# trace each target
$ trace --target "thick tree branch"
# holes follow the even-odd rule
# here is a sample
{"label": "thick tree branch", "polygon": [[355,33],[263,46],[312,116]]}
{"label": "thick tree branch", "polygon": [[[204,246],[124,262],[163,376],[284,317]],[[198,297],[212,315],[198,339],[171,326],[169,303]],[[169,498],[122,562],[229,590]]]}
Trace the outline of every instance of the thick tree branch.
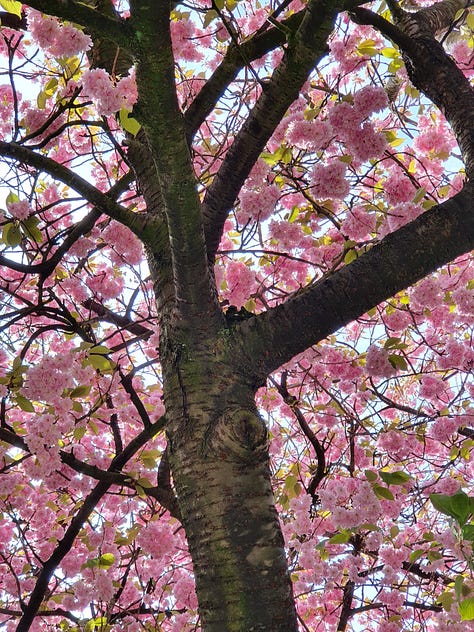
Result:
{"label": "thick tree branch", "polygon": [[345,325],[361,316],[367,311],[444,265],[474,248],[474,215],[472,211],[474,196],[474,184],[468,183],[456,196],[424,213],[414,221],[384,238],[380,243],[351,263],[329,274],[314,284],[297,293],[280,305],[261,314],[239,323],[235,328],[236,341],[243,364],[247,369],[257,357],[256,383],[295,356]]}
{"label": "thick tree branch", "polygon": [[454,20],[457,12],[474,4],[473,0],[443,0],[430,6],[425,7],[421,9],[416,13],[417,19],[422,19],[430,30],[434,33],[437,33],[450,27]]}
{"label": "thick tree branch", "polygon": [[149,234],[153,234],[153,221],[145,215],[135,213],[115,201],[113,197],[100,191],[86,180],[72,170],[48,157],[35,152],[29,148],[12,142],[0,141],[0,155],[16,160],[40,171],[47,172],[52,178],[62,182],[84,197],[84,199],[103,213],[127,226],[146,243],[150,240]]}
{"label": "thick tree branch", "polygon": [[435,37],[435,32],[439,27],[449,25],[456,12],[457,0],[446,0],[431,7],[432,11],[424,9],[416,13],[405,13],[396,16],[396,25],[392,24],[380,16],[364,8],[359,8],[353,11],[356,21],[373,26],[399,46],[404,57],[408,74],[413,84],[438,106],[450,124],[455,135],[465,161],[466,173],[469,178],[474,178],[474,91],[469,81],[446,52],[441,44]]}
{"label": "thick tree branch", "polygon": [[16,15],[2,11],[0,11],[0,22],[1,26],[17,30],[26,30],[27,26],[26,15],[23,12],[21,18]]}
{"label": "thick tree branch", "polygon": [[124,20],[117,16],[107,15],[88,6],[82,2],[71,0],[31,0],[26,4],[30,7],[46,14],[78,24],[86,28],[91,35],[112,40],[119,46],[132,52],[136,46],[135,37],[128,20]]}
{"label": "thick tree branch", "polygon": [[[208,268],[200,203],[192,161],[187,142],[183,117],[177,99],[174,71],[174,62],[169,19],[170,4],[163,2],[148,2],[137,0],[131,2],[131,20],[137,32],[141,33],[140,44],[136,50],[136,71],[139,99],[133,111],[142,124],[153,162],[155,178],[159,183],[161,198],[159,210],[165,215],[169,238],[175,300],[173,309],[182,316],[195,316],[220,323],[221,316]],[[159,267],[159,257],[153,262]],[[147,208],[152,213],[158,210]]]}
{"label": "thick tree branch", "polygon": [[140,323],[136,322],[125,316],[118,314],[91,298],[89,298],[84,301],[83,306],[96,314],[102,320],[113,324],[128,331],[138,337],[145,340],[153,334],[153,329],[146,327]]}
{"label": "thick tree branch", "polygon": [[[125,487],[136,491],[136,483],[126,473],[106,470],[77,459],[71,452],[60,451],[61,461],[77,472],[85,475],[99,481],[120,487]],[[173,492],[171,485],[163,485],[159,484],[156,486],[143,488],[143,492],[156,500],[174,517],[180,520],[180,513],[176,497]]]}
{"label": "thick tree branch", "polygon": [[[63,558],[71,549],[78,534],[84,523],[94,510],[100,500],[108,490],[112,483],[108,481],[100,481],[84,500],[78,512],[71,521],[62,538],[47,561],[43,565],[27,605],[17,627],[17,632],[27,632],[30,628],[46,593],[50,579]],[[165,418],[160,418],[151,427],[144,430],[131,441],[122,452],[112,460],[107,472],[119,472],[125,465],[147,441],[163,429],[165,425]]]}
{"label": "thick tree branch", "polygon": [[[76,458],[72,452],[60,450],[59,454],[62,462],[78,473],[88,476],[98,481],[112,485],[129,488],[136,490],[136,483],[125,473],[110,469],[104,470],[98,467]],[[144,488],[144,493],[149,496],[154,498],[173,516],[180,520],[180,513],[176,497],[170,480],[169,466],[165,451],[158,469],[158,485],[150,488]],[[25,452],[30,457],[31,453],[26,442],[12,431],[5,428],[0,428],[0,440]]]}
{"label": "thick tree branch", "polygon": [[294,33],[299,26],[304,14],[303,10],[282,21],[279,26],[273,27],[261,32],[257,32],[254,36],[238,45],[230,44],[222,61],[197,95],[185,113],[185,122],[187,138],[190,143],[197,130],[214,108],[217,102],[229,85],[235,78],[240,70],[262,56],[274,49],[284,45],[287,41],[289,33]]}
{"label": "thick tree branch", "polygon": [[335,18],[340,8],[324,0],[310,0],[300,25],[295,34],[291,39],[280,64],[276,69],[236,137],[211,185],[208,189],[203,204],[203,215],[209,261],[213,262],[220,240],[225,221],[243,184],[259,156],[289,107],[298,96],[300,90],[311,71],[322,57],[327,54],[327,39],[333,28]]}
{"label": "thick tree branch", "polygon": [[[47,278],[61,261],[63,257],[79,238],[91,231],[95,224],[103,213],[96,207],[69,230],[65,239],[50,258],[43,261],[41,263],[29,265],[16,262],[0,255],[0,265],[1,265],[25,274],[38,274],[43,278]],[[132,171],[125,175],[109,189],[106,195],[115,200],[126,190],[134,178]]]}

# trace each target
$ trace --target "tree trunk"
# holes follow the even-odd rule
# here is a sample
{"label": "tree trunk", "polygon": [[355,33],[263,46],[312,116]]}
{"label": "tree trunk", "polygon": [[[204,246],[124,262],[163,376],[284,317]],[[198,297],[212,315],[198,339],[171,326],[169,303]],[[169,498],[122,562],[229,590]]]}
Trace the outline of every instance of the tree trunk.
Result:
{"label": "tree trunk", "polygon": [[162,341],[165,363],[165,402],[169,421],[167,432],[170,463],[184,526],[194,566],[202,629],[206,632],[292,632],[298,629],[291,585],[285,556],[283,539],[274,503],[270,479],[267,430],[254,405],[255,388],[225,360],[225,338],[230,330],[224,329],[221,338],[196,350],[185,345],[170,345],[168,341]]}

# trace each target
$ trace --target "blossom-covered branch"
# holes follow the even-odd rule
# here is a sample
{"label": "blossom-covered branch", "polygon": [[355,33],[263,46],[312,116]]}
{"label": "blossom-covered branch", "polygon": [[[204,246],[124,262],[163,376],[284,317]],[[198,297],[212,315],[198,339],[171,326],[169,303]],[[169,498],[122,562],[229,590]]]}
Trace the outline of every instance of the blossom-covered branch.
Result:
{"label": "blossom-covered branch", "polygon": [[80,25],[87,28],[87,31],[93,35],[110,39],[115,42],[119,46],[128,50],[133,50],[136,43],[133,32],[128,21],[115,16],[107,15],[90,7],[85,3],[72,0],[65,2],[61,0],[34,0],[28,3],[29,6],[48,15],[54,16]]}
{"label": "blossom-covered branch", "polygon": [[258,364],[260,380],[299,353],[318,342],[352,320],[358,318],[372,308],[446,263],[474,248],[474,217],[471,211],[473,200],[474,186],[467,183],[461,192],[449,200],[431,209],[409,224],[390,234],[353,262],[329,274],[278,306],[242,322],[238,326],[243,363],[249,352],[259,358]]}
{"label": "blossom-covered branch", "polygon": [[320,0],[312,0],[308,4],[303,20],[294,34],[290,37],[282,60],[265,86],[260,96],[235,139],[205,196],[202,209],[209,260],[213,260],[219,244],[224,223],[244,182],[287,109],[295,99],[310,72],[327,52],[327,39],[332,30],[338,9]]}
{"label": "blossom-covered branch", "polygon": [[118,203],[110,196],[101,192],[84,178],[72,170],[48,157],[35,152],[27,147],[11,142],[0,141],[0,155],[16,160],[40,171],[44,171],[54,178],[69,186],[83,196],[88,202],[96,207],[103,213],[123,223],[134,232],[146,240],[147,230],[150,230],[151,222],[144,216],[133,212]]}

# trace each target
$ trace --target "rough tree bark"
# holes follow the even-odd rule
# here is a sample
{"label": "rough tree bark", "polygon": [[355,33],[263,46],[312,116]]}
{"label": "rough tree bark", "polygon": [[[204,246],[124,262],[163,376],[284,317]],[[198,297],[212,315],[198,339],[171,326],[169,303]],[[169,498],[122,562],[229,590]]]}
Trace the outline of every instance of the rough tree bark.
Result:
{"label": "rough tree bark", "polygon": [[[124,21],[110,13],[100,14],[86,3],[57,0],[31,0],[29,6],[83,24],[94,37],[103,37],[134,54],[140,99],[134,114],[144,127],[136,140],[130,140],[129,158],[146,204],[148,214],[137,217],[103,194],[32,151],[7,143],[0,144],[0,153],[46,170],[78,191],[100,211],[130,226],[146,246],[154,283],[160,321],[160,354],[163,371],[168,456],[179,506],[194,565],[202,628],[206,632],[296,632],[298,627],[282,538],[270,483],[267,430],[255,407],[254,394],[270,373],[297,354],[443,264],[474,247],[473,186],[468,182],[461,193],[389,236],[362,257],[298,293],[278,307],[245,320],[228,322],[218,303],[212,265],[225,220],[247,175],[282,117],[325,51],[327,38],[339,11],[355,9],[355,19],[378,27],[403,50],[413,82],[442,108],[456,133],[466,161],[468,178],[473,175],[474,127],[474,98],[471,86],[460,72],[452,72],[452,63],[434,37],[434,31],[448,23],[465,2],[444,1],[434,10],[407,15],[395,6],[396,25],[388,23],[366,9],[356,9],[360,2],[309,0],[306,9],[285,23],[291,32],[282,61],[231,147],[202,204],[198,198],[189,147],[192,135],[242,65],[242,61],[282,44],[282,30],[274,29],[257,35],[240,58],[233,47],[184,117],[177,104],[169,23],[170,3],[153,0],[131,0],[131,19]],[[40,587],[26,608],[18,630],[29,630],[47,575],[43,574]],[[463,97],[454,102],[453,90]]]}

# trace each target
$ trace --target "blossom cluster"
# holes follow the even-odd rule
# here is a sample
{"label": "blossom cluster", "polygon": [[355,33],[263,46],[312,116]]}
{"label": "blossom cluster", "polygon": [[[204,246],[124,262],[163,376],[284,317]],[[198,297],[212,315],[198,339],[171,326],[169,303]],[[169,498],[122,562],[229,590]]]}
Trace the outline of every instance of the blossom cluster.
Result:
{"label": "blossom cluster", "polygon": [[69,23],[62,24],[56,18],[44,15],[38,11],[30,9],[28,15],[28,24],[33,38],[42,49],[55,57],[70,57],[84,52],[91,48],[92,42],[90,36]]}
{"label": "blossom cluster", "polygon": [[24,220],[28,218],[32,213],[32,209],[30,204],[28,200],[21,200],[17,201],[7,201],[7,209],[10,215],[16,219],[20,220]]}
{"label": "blossom cluster", "polygon": [[124,106],[127,110],[131,110],[137,99],[137,88],[133,71],[127,76],[122,78],[115,83],[106,70],[99,68],[85,71],[81,79],[82,87],[82,96],[92,99],[97,109],[97,114],[107,116],[116,113]]}
{"label": "blossom cluster", "polygon": [[378,86],[366,86],[355,93],[352,105],[347,100],[335,104],[328,114],[328,119],[338,136],[345,144],[349,152],[353,153],[357,160],[364,162],[372,158],[381,158],[387,146],[387,142],[383,133],[375,130],[372,122],[366,119],[372,114],[381,111],[388,106],[388,100],[385,90]]}

